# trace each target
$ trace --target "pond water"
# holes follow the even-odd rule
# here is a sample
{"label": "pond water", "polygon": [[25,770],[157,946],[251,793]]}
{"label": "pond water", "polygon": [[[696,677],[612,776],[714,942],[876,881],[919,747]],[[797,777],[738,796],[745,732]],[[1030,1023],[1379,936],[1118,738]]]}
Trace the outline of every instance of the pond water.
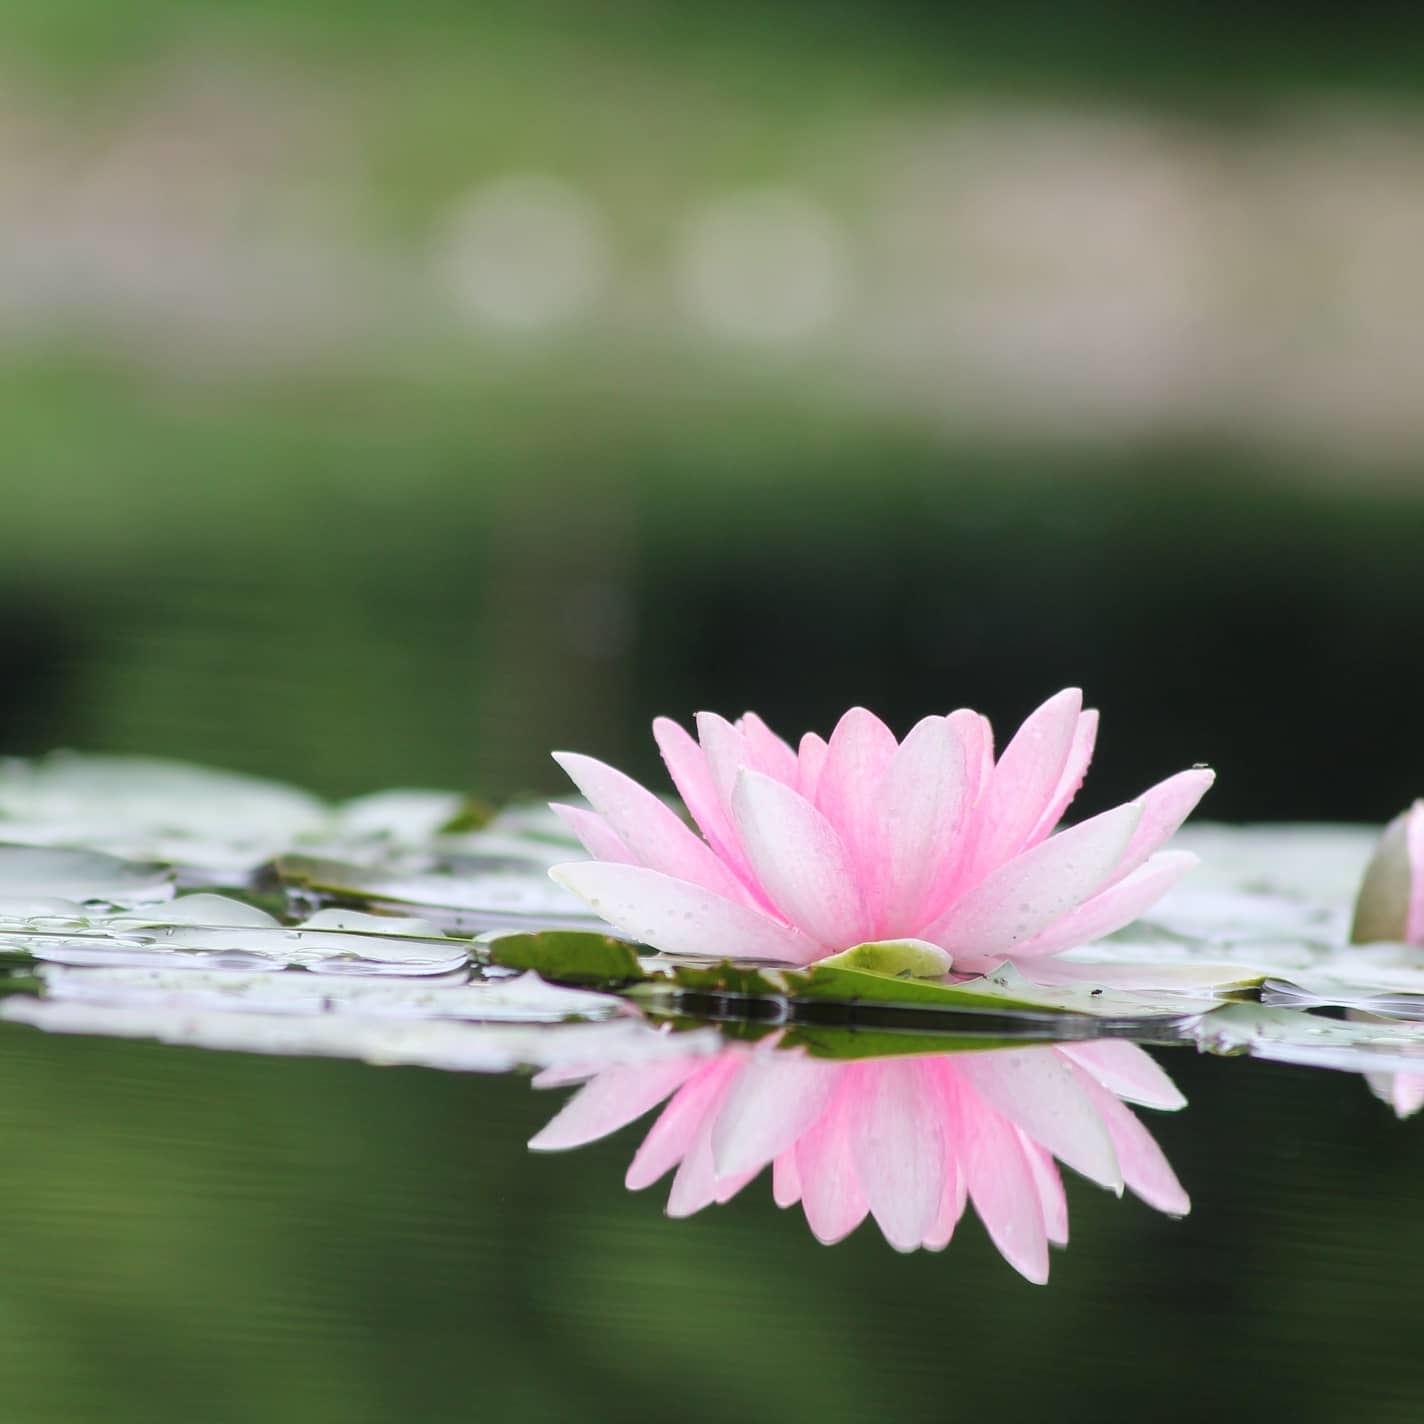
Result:
{"label": "pond water", "polygon": [[[1206,871],[1134,931],[1074,960],[1049,985],[1001,975],[870,1008],[866,989],[741,969],[679,979],[611,939],[549,885],[543,868],[569,850],[539,811],[515,809],[482,828],[451,798],[400,795],[334,807],[206,773],[89,762],[14,768],[0,795],[11,847],[0,849],[0,944],[11,966],[0,1026],[6,1073],[0,1172],[9,1225],[0,1288],[0,1419],[22,1421],[385,1421],[632,1419],[1254,1418],[1416,1420],[1424,1413],[1424,1362],[1412,1344],[1424,1234],[1419,1207],[1424,1138],[1381,1097],[1423,1058],[1424,964],[1404,946],[1346,946],[1350,903],[1375,833],[1337,828],[1196,831]],[[1110,1173],[1081,1104],[1120,1126],[1105,1098],[1168,1098],[1154,1061],[1187,1100],[1179,1110],[1134,1109],[1162,1153],[1114,1138],[1124,1195],[1064,1170],[1069,1239],[1039,1286],[1014,1204],[1029,1136],[1089,1172]],[[723,1154],[709,1178],[689,1169],[636,1192],[623,1185],[631,1163],[657,1155],[659,1097],[712,1083],[680,1146]],[[939,1246],[945,1221],[925,1204],[952,1201],[960,1183],[970,1202],[944,1250],[897,1251],[885,1238],[904,1228]],[[559,1111],[591,1074],[605,1101],[580,1124]],[[852,1175],[874,1211],[835,1246],[819,1244],[856,1214],[843,1189]],[[790,1144],[799,1182],[784,1161],[744,1182],[758,1150]],[[1041,1178],[1038,1222],[1062,1236]],[[756,1110],[768,1102],[800,1104],[773,1122]],[[76,776],[88,790],[82,819],[68,798]]]}

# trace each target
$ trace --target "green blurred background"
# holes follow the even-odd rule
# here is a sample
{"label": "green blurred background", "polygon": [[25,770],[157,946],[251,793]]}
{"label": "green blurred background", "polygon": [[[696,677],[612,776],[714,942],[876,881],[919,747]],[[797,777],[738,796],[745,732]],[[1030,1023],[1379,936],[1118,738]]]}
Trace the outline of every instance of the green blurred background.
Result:
{"label": "green blurred background", "polygon": [[[1415,6],[1011,4],[461,4],[451,0],[2,0],[0,14],[0,638],[0,749],[27,754],[60,745],[169,754],[292,779],[337,796],[400,783],[463,787],[490,797],[558,789],[546,751],[570,745],[654,774],[648,718],[754,707],[793,734],[862,701],[897,723],[966,702],[1006,723],[1072,681],[1106,712],[1088,810],[1198,759],[1223,772],[1209,811],[1224,818],[1386,818],[1424,787],[1418,618],[1424,603],[1424,18]],[[871,1237],[825,1253],[762,1200],[677,1226],[617,1186],[626,1143],[573,1164],[523,1161],[519,1144],[551,1105],[507,1083],[44,1040],[8,1027],[3,1188],[14,1231],[0,1285],[9,1420],[322,1420],[760,1417],[1195,1416],[1215,1383],[1218,1415],[1256,1418],[1255,1389],[1302,1419],[1419,1417],[1417,1355],[1383,1348],[1415,1298],[1417,1131],[1392,1125],[1359,1084],[1230,1064],[1186,1065],[1203,1101],[1162,1132],[1199,1206],[1184,1228],[1078,1193],[1074,1245],[1045,1293],[1022,1288],[980,1243],[904,1263]]]}

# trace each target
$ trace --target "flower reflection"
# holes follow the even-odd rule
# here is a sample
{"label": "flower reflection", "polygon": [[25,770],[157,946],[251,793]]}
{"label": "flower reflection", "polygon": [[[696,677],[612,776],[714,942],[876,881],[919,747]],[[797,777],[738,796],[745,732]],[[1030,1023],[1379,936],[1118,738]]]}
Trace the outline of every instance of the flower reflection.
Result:
{"label": "flower reflection", "polygon": [[[1351,939],[1356,943],[1391,941],[1424,948],[1424,799],[1419,799],[1392,821],[1386,828],[1363,877],[1356,904]],[[1367,1082],[1378,1097],[1391,1105],[1400,1118],[1417,1113],[1424,1104],[1424,1073],[1366,1073]]]}
{"label": "flower reflection", "polygon": [[1185,1099],[1144,1050],[1121,1039],[1081,1043],[845,1061],[819,1059],[769,1044],[730,1043],[712,1055],[540,1075],[538,1087],[585,1080],[579,1091],[529,1144],[537,1150],[565,1150],[605,1137],[671,1096],[641,1144],[625,1177],[629,1189],[645,1188],[676,1167],[666,1211],[678,1218],[733,1197],[770,1163],[774,1198],[781,1208],[800,1203],[813,1234],[826,1245],[841,1240],[870,1215],[897,1251],[945,1248],[970,1202],[1008,1263],[1034,1283],[1047,1281],[1049,1244],[1066,1245],[1069,1221],[1059,1162],[1119,1194],[1125,1186],[1163,1213],[1185,1215],[1190,1203],[1161,1150],[1125,1101],[1163,1109],[1179,1109]]}
{"label": "flower reflection", "polygon": [[554,867],[553,876],[624,933],[666,952],[805,963],[869,941],[918,938],[958,970],[979,971],[1056,952],[1102,937],[1135,919],[1196,862],[1191,854],[1159,851],[1213,781],[1204,767],[1178,773],[1126,804],[1053,834],[1084,777],[1093,750],[1098,720],[1077,689],[1066,689],[1030,715],[996,761],[988,719],[968,709],[922,719],[901,742],[871,713],[859,707],[844,714],[828,741],[807,733],[794,751],[751,712],[734,724],[712,714],[698,714],[698,742],[666,718],[653,728],[671,776],[702,836],[695,834],[656,796],[609,766],[577,754],[556,756],[594,808],[555,807],[595,860]]}

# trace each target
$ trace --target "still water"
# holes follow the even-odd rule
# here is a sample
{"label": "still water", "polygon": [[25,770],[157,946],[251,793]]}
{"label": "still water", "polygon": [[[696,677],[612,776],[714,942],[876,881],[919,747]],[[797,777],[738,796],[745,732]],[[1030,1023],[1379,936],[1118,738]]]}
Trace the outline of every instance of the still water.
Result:
{"label": "still water", "polygon": [[9,1024],[0,1029],[8,1085],[0,1106],[8,1241],[1,1279],[4,1419],[18,1421],[371,1421],[870,1418],[1250,1418],[1418,1420],[1424,1401],[1424,1359],[1414,1347],[1424,1233],[1419,1206],[1424,1140],[1346,1075],[1158,1049],[1191,1104],[1181,1114],[1151,1114],[1151,1127],[1193,1200],[1180,1222],[1065,1173],[1073,1237],[1042,1289],[1016,1276],[969,1218],[945,1253],[896,1254],[869,1222],[836,1247],[819,1246],[798,1214],[775,1207],[765,1175],[729,1202],[682,1221],[664,1217],[662,1189],[630,1194],[622,1184],[641,1126],[566,1155],[532,1155],[525,1148],[563,1094],[532,1093],[527,1078],[204,1051],[106,1039],[60,1037]]}

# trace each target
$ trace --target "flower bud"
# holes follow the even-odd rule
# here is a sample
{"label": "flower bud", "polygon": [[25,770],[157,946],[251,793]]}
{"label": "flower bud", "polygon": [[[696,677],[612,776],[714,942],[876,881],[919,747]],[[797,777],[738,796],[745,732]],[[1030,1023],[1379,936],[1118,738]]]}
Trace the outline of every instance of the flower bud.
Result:
{"label": "flower bud", "polygon": [[1424,946],[1424,799],[1420,799],[1388,824],[1366,869],[1357,898],[1351,934],[1352,943],[1395,942]]}

